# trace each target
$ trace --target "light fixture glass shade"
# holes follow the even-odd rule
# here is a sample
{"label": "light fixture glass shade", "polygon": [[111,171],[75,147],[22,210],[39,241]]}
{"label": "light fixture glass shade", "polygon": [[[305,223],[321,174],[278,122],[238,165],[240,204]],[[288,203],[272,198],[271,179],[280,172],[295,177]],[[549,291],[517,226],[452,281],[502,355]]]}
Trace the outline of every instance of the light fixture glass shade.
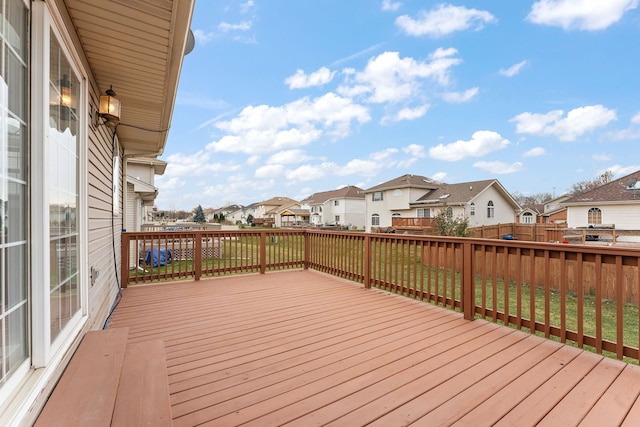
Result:
{"label": "light fixture glass shade", "polygon": [[113,121],[118,120],[120,116],[120,101],[113,95],[108,94],[100,97],[99,114],[104,117],[108,120]]}

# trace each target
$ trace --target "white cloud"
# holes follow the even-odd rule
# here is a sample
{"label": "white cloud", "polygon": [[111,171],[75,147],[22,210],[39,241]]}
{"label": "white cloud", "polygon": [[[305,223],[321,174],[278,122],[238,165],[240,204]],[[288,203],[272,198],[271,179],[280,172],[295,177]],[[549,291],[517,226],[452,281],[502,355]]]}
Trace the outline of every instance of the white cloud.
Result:
{"label": "white cloud", "polygon": [[216,122],[215,127],[226,134],[219,139],[208,144],[206,149],[215,152],[245,153],[255,155],[304,146],[324,136],[336,139],[345,137],[350,134],[352,122],[365,123],[371,119],[366,107],[356,104],[350,99],[339,96],[333,93],[329,93],[314,99],[305,97],[279,107],[273,107],[265,105],[245,107],[233,120]]}
{"label": "white cloud", "polygon": [[457,50],[453,48],[444,49],[440,48],[430,54],[427,61],[420,61],[410,57],[401,58],[398,52],[385,52],[369,60],[364,70],[360,72],[350,72],[346,74],[345,83],[337,90],[340,94],[350,97],[366,96],[366,101],[373,103],[396,103],[417,97],[423,92],[424,85],[430,81],[445,86],[450,83],[450,68],[460,63],[460,59],[455,57]]}
{"label": "white cloud", "polygon": [[467,141],[459,140],[448,145],[440,144],[429,149],[429,154],[432,158],[449,161],[455,161],[463,159],[467,157],[479,157],[487,154],[496,151],[506,148],[510,142],[499,134],[492,131],[476,131],[472,136],[471,140]]}
{"label": "white cloud", "polygon": [[546,154],[546,150],[542,147],[535,147],[523,153],[523,157],[536,157],[541,156]]}
{"label": "white cloud", "polygon": [[252,25],[253,25],[251,21],[242,21],[242,22],[235,24],[228,23],[224,22],[222,22],[218,25],[218,29],[223,32],[242,31],[247,31],[251,29]]}
{"label": "white cloud", "polygon": [[254,9],[255,4],[253,0],[249,0],[240,5],[240,9],[241,13],[245,14],[249,12],[253,7]]}
{"label": "white cloud", "polygon": [[258,164],[258,163],[260,160],[260,156],[254,155],[247,158],[246,164],[252,166]]}
{"label": "white cloud", "polygon": [[339,168],[334,162],[325,162],[318,165],[303,165],[295,169],[286,172],[286,178],[289,180],[299,182],[304,182],[316,180],[319,180],[327,176],[336,174],[336,173]]}
{"label": "white cloud", "polygon": [[157,177],[155,181],[157,185],[162,185],[163,191],[170,192],[180,189],[186,185],[186,181],[177,176],[172,177],[168,179],[162,175]]}
{"label": "white cloud", "polygon": [[282,165],[270,164],[259,167],[255,171],[254,177],[258,178],[275,178],[284,174],[284,166]]}
{"label": "white cloud", "polygon": [[431,176],[432,179],[440,182],[444,182],[448,175],[446,172],[437,172]]}
{"label": "white cloud", "polygon": [[498,161],[490,162],[484,161],[480,161],[473,164],[474,167],[481,169],[493,174],[509,174],[517,172],[521,170],[524,165],[520,162],[509,163]]}
{"label": "white cloud", "polygon": [[630,174],[640,169],[640,165],[636,165],[622,166],[617,164],[604,169],[597,172],[596,176],[599,176],[608,171],[609,171],[615,176],[613,177],[618,177]]}
{"label": "white cloud", "polygon": [[383,0],[382,3],[382,10],[387,11],[396,11],[401,7],[402,3],[400,2],[393,2],[390,0]]}
{"label": "white cloud", "polygon": [[241,167],[233,163],[222,163],[218,162],[214,163],[209,162],[210,157],[208,153],[203,151],[199,151],[189,156],[178,152],[167,157],[167,167],[164,176],[167,180],[173,177],[185,177],[208,176],[209,174],[223,171],[225,172],[237,170]]}
{"label": "white cloud", "polygon": [[430,107],[429,105],[424,105],[419,107],[413,108],[403,108],[391,116],[385,116],[380,122],[384,124],[390,121],[395,122],[406,120],[414,120],[424,116],[427,112]]}
{"label": "white cloud", "polygon": [[602,154],[594,154],[592,155],[592,159],[598,161],[609,161],[611,160],[611,156],[605,153],[600,153]]}
{"label": "white cloud", "polygon": [[518,115],[511,119],[510,122],[516,122],[516,132],[542,136],[554,136],[563,141],[572,141],[586,133],[605,126],[612,121],[617,120],[616,114],[615,110],[608,109],[601,105],[594,105],[577,108],[569,111],[565,118],[563,110],[556,110],[543,114],[525,112]]}
{"label": "white cloud", "polygon": [[194,29],[193,31],[194,37],[196,41],[196,45],[203,46],[207,44],[216,38],[217,34],[214,32],[210,32],[198,29]]}
{"label": "white cloud", "polygon": [[303,150],[295,149],[297,150],[289,150],[283,151],[276,153],[269,158],[266,162],[268,164],[293,164],[302,162],[310,159],[310,157],[305,154]]}
{"label": "white cloud", "polygon": [[532,22],[538,24],[561,27],[566,30],[574,29],[585,30],[602,30],[619,21],[626,12],[636,8],[640,0],[538,0],[532,7],[527,19]]}
{"label": "white cloud", "polygon": [[524,66],[528,64],[528,61],[524,60],[506,69],[500,69],[499,72],[502,75],[508,77],[512,77],[518,74]]}
{"label": "white cloud", "polygon": [[631,119],[631,123],[634,124],[640,124],[640,112],[638,113],[636,113]]}
{"label": "white cloud", "polygon": [[302,69],[298,69],[295,74],[285,79],[285,83],[289,86],[289,89],[297,89],[323,85],[330,82],[335,75],[335,71],[333,72],[326,67],[322,67],[311,74],[306,74]]}
{"label": "white cloud", "polygon": [[402,148],[402,151],[414,157],[424,158],[426,155],[424,147],[420,145],[414,144],[410,144],[410,145]]}
{"label": "white cloud", "polygon": [[467,102],[473,98],[477,94],[479,89],[475,87],[462,92],[463,93],[457,92],[448,92],[443,95],[443,99],[448,102],[453,103],[462,103]]}
{"label": "white cloud", "polygon": [[447,4],[440,4],[436,8],[429,11],[420,11],[416,20],[408,15],[399,16],[396,20],[396,25],[400,27],[406,34],[413,36],[420,36],[425,35],[436,38],[441,37],[459,31],[470,29],[479,30],[483,28],[484,24],[497,22],[497,20],[490,12]]}

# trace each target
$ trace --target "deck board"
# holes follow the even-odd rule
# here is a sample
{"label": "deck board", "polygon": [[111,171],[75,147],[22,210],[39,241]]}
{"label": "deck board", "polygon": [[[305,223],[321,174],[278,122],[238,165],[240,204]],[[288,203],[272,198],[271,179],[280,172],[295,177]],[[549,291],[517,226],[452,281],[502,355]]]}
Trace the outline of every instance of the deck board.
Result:
{"label": "deck board", "polygon": [[369,425],[534,425],[538,423],[574,425],[581,421],[586,425],[617,425],[638,420],[640,412],[640,368],[481,320],[465,321],[461,314],[375,289],[365,289],[355,283],[313,271],[288,271],[254,275],[223,277],[207,280],[124,288],[123,297],[110,322],[110,327],[128,327],[130,344],[160,339],[164,343],[173,425],[283,425],[300,426],[323,425],[346,426]]}

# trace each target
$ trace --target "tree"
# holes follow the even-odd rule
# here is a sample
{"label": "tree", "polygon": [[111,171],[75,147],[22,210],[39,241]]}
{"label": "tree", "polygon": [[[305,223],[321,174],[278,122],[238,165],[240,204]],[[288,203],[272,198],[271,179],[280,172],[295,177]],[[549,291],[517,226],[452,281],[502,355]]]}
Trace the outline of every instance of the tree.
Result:
{"label": "tree", "polygon": [[199,204],[194,210],[194,222],[199,223],[204,223],[206,222],[206,218],[204,214],[203,209]]}
{"label": "tree", "polygon": [[551,193],[546,192],[538,193],[526,196],[518,192],[512,194],[513,198],[517,201],[519,205],[523,206],[527,205],[531,205],[542,204],[552,199],[553,197]]}
{"label": "tree", "polygon": [[444,236],[465,237],[469,237],[472,233],[469,227],[468,219],[464,218],[454,218],[453,215],[452,209],[444,207],[446,208],[441,209],[434,219],[439,235]]}
{"label": "tree", "polygon": [[606,171],[592,180],[587,180],[581,181],[572,185],[569,193],[572,197],[592,190],[610,182],[613,180],[613,173],[610,171]]}

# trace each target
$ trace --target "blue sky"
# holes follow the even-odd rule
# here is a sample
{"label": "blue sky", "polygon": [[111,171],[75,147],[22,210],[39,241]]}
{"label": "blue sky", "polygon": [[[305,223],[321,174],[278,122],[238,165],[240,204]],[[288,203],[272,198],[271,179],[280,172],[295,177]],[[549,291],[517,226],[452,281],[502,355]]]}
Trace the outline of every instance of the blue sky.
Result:
{"label": "blue sky", "polygon": [[233,203],[246,205],[280,195],[300,200],[314,193],[353,184],[365,189],[409,172],[450,183],[497,178],[509,191],[526,195],[544,192],[561,195],[574,184],[611,170],[616,178],[640,169],[640,0],[467,0],[454,2],[371,0],[281,0],[217,1],[197,0],[192,24],[197,46],[184,60],[170,134],[162,159],[168,162],[165,174],[155,178],[160,191],[155,204],[161,209],[192,209],[198,205],[215,208]]}

